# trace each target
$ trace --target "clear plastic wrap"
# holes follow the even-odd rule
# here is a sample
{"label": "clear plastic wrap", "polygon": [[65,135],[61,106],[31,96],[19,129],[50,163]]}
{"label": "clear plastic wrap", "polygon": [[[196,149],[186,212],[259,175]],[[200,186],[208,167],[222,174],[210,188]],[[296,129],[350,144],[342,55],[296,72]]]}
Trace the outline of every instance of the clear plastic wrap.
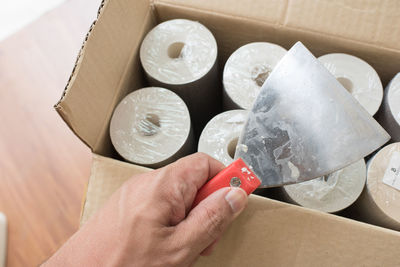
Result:
{"label": "clear plastic wrap", "polygon": [[[386,146],[376,153],[367,163],[367,180],[365,188],[362,194],[356,204],[357,213],[360,214],[362,220],[374,224],[400,231],[400,154],[400,143],[393,143]],[[389,179],[390,183],[387,182]]]}
{"label": "clear plastic wrap", "polygon": [[383,87],[380,79],[377,73],[373,67],[363,60],[357,57],[351,55],[340,53],[333,53],[322,56],[318,58],[323,64],[336,78],[355,99],[373,116],[378,110],[381,104],[383,96]]}
{"label": "clear plastic wrap", "polygon": [[202,133],[199,140],[198,149],[199,152],[203,152],[222,162],[223,164],[228,165],[233,161],[234,156],[238,140],[247,118],[248,111],[244,110],[231,110],[217,115],[207,124]]}
{"label": "clear plastic wrap", "polygon": [[217,44],[215,39],[211,32],[204,26],[198,22],[182,19],[175,19],[161,23],[154,28],[147,34],[142,43],[140,50],[140,59],[150,85],[170,89],[181,97],[187,105],[192,116],[193,124],[196,136],[200,135],[201,131],[207,122],[220,111],[221,92],[219,84],[217,66]]}
{"label": "clear plastic wrap", "polygon": [[147,34],[142,43],[140,51],[140,56],[143,67],[147,74],[161,82],[168,84],[184,84],[192,82],[204,76],[213,66],[217,57],[217,46],[215,38],[208,29],[198,22],[182,19],[175,19],[161,23],[154,28]]}
{"label": "clear plastic wrap", "polygon": [[329,175],[312,180],[297,184],[289,185],[283,187],[284,195],[288,201],[305,207],[331,213],[340,211],[348,207],[358,199],[364,187],[366,179],[366,167],[365,162],[363,159]]}
{"label": "clear plastic wrap", "polygon": [[400,73],[398,73],[391,81],[387,86],[384,93],[384,99],[380,110],[377,115],[377,119],[385,129],[391,136],[392,140],[397,141],[395,142],[400,142]]}
{"label": "clear plastic wrap", "polygon": [[229,58],[225,65],[223,75],[224,97],[224,109],[251,109],[252,106],[264,82],[270,73],[283,56],[286,54],[287,50],[278,45],[265,42],[253,42],[245,45],[236,50]]}
{"label": "clear plastic wrap", "polygon": [[136,164],[155,168],[160,167],[188,154],[193,151],[193,137],[191,133],[191,124],[189,112],[185,104],[181,98],[171,91],[163,88],[155,87],[147,87],[133,92],[126,96],[116,107],[113,114],[110,125],[110,134],[112,143],[119,154],[126,160]]}

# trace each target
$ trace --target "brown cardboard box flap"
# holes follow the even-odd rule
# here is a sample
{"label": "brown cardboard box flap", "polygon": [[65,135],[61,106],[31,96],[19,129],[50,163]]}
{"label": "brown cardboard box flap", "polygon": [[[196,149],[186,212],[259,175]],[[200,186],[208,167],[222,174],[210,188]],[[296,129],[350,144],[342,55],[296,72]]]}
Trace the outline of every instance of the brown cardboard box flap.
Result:
{"label": "brown cardboard box flap", "polygon": [[224,235],[211,257],[201,257],[195,267],[206,266],[350,266],[399,266],[398,247],[400,243],[400,233],[339,217],[255,196],[250,198],[248,207],[232,225]]}
{"label": "brown cardboard box flap", "polygon": [[298,29],[311,32],[316,32],[321,34],[335,36],[363,43],[373,44],[379,46],[400,51],[399,41],[400,43],[400,3],[396,0],[383,1],[369,0],[359,0],[355,1],[349,0],[332,1],[328,0],[317,1],[313,0],[303,0],[289,1],[271,0],[267,1],[263,0],[233,1],[229,0],[209,1],[185,0],[156,0],[156,4],[167,3],[177,6],[181,6],[221,13],[238,17],[244,17],[259,21],[271,23],[279,27]]}
{"label": "brown cardboard box flap", "polygon": [[84,198],[81,219],[81,224],[85,223],[95,211],[99,209],[111,195],[114,192],[127,180],[134,175],[150,171],[151,169],[139,166],[93,154],[91,173],[87,187],[86,195]]}
{"label": "brown cardboard box flap", "polygon": [[98,18],[93,24],[87,36],[79,55],[73,72],[67,85],[62,98],[56,106],[56,109],[67,124],[93,151],[105,154],[110,152],[110,147],[104,147],[104,139],[108,137],[108,130],[109,120],[116,103],[131,90],[127,84],[134,78],[134,84],[141,88],[143,79],[139,69],[139,61],[135,59],[143,33],[153,26],[149,2],[144,0],[134,1],[103,1],[104,6],[100,9]]}
{"label": "brown cardboard box flap", "polygon": [[[400,245],[400,233],[339,217],[252,195],[245,210],[223,236],[211,257],[201,257],[196,266],[336,266],[400,266],[400,257],[398,257],[398,249]],[[84,210],[81,220],[82,224],[97,210],[101,207],[114,191],[133,175],[149,171],[149,169],[100,156],[94,155],[92,171],[88,186]]]}

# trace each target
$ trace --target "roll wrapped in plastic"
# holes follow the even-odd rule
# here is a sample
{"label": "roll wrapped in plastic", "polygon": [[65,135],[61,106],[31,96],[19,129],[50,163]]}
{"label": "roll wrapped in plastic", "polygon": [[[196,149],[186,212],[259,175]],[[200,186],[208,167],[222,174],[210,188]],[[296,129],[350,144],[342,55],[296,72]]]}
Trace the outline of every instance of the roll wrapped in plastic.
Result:
{"label": "roll wrapped in plastic", "polygon": [[333,53],[331,54],[324,55],[318,58],[323,64],[336,78],[343,86],[371,115],[374,115],[378,110],[381,104],[383,96],[383,87],[380,79],[377,73],[373,67],[363,60],[357,57],[351,55],[340,53]]}
{"label": "roll wrapped in plastic", "polygon": [[228,165],[233,162],[235,152],[238,140],[247,118],[248,111],[244,110],[231,110],[219,114],[209,121],[203,131],[200,137],[198,147],[198,152],[203,152],[215,158],[227,166]]}
{"label": "roll wrapped in plastic", "polygon": [[380,150],[367,162],[367,179],[365,187],[360,197],[355,204],[355,211],[361,220],[373,224],[400,231],[400,143],[391,143]]}
{"label": "roll wrapped in plastic", "polygon": [[191,128],[191,122],[189,112],[183,100],[177,95],[171,91],[163,88],[155,87],[149,87],[137,90],[129,94],[117,105],[112,116],[110,126],[110,135],[112,143],[119,154],[126,160],[136,164],[154,168],[161,167],[193,152],[193,147],[194,141]]}
{"label": "roll wrapped in plastic", "polygon": [[140,59],[150,85],[162,87],[172,90],[182,98],[188,106],[191,114],[196,132],[200,134],[201,130],[210,119],[219,112],[220,108],[221,96],[217,67],[217,43],[212,33],[204,26],[198,22],[182,19],[175,19],[161,23],[151,30],[145,37],[141,45],[140,52]]}
{"label": "roll wrapped in plastic", "polygon": [[237,109],[251,109],[252,106],[263,84],[273,69],[283,56],[286,54],[287,50],[278,45],[266,42],[253,42],[245,45],[239,48],[230,56],[225,65],[223,75],[223,84],[224,88],[223,97],[223,104],[224,110]]}
{"label": "roll wrapped in plastic", "polygon": [[286,201],[305,207],[329,213],[335,213],[344,210],[354,203],[360,195],[364,187],[366,179],[366,167],[364,159],[350,165],[325,177],[321,177],[316,179],[296,184],[288,185],[283,187],[284,197]]}
{"label": "roll wrapped in plastic", "polygon": [[393,141],[400,142],[400,72],[390,82],[385,89],[383,102],[381,107],[377,115],[377,120],[385,129],[390,135]]}

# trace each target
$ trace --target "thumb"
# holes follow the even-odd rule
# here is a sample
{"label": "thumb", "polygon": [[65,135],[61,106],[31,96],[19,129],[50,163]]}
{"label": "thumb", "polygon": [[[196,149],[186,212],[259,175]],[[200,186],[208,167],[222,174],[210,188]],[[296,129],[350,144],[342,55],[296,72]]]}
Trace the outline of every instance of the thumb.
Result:
{"label": "thumb", "polygon": [[192,252],[199,254],[221,236],[224,231],[229,225],[244,209],[247,203],[247,194],[243,189],[237,188],[222,188],[209,196],[202,201],[192,210],[191,210],[186,219],[179,224],[176,234],[182,235],[180,240],[184,240],[185,245],[191,248]]}

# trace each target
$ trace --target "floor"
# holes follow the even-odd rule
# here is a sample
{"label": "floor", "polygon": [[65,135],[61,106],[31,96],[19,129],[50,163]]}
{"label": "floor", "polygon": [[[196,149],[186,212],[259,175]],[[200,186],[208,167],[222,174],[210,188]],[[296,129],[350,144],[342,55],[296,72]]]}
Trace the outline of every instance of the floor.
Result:
{"label": "floor", "polygon": [[4,40],[9,36],[21,29],[30,23],[35,20],[43,14],[61,4],[64,0],[34,0],[36,1],[28,0],[1,0],[0,2],[1,6],[0,11],[0,41]]}
{"label": "floor", "polygon": [[97,13],[100,0],[68,0],[18,32],[0,42],[0,211],[8,217],[8,243],[7,266],[37,266],[58,249],[78,227],[81,204],[90,171],[91,155],[89,150],[68,128],[52,107],[60,97],[70,74],[83,39]]}

